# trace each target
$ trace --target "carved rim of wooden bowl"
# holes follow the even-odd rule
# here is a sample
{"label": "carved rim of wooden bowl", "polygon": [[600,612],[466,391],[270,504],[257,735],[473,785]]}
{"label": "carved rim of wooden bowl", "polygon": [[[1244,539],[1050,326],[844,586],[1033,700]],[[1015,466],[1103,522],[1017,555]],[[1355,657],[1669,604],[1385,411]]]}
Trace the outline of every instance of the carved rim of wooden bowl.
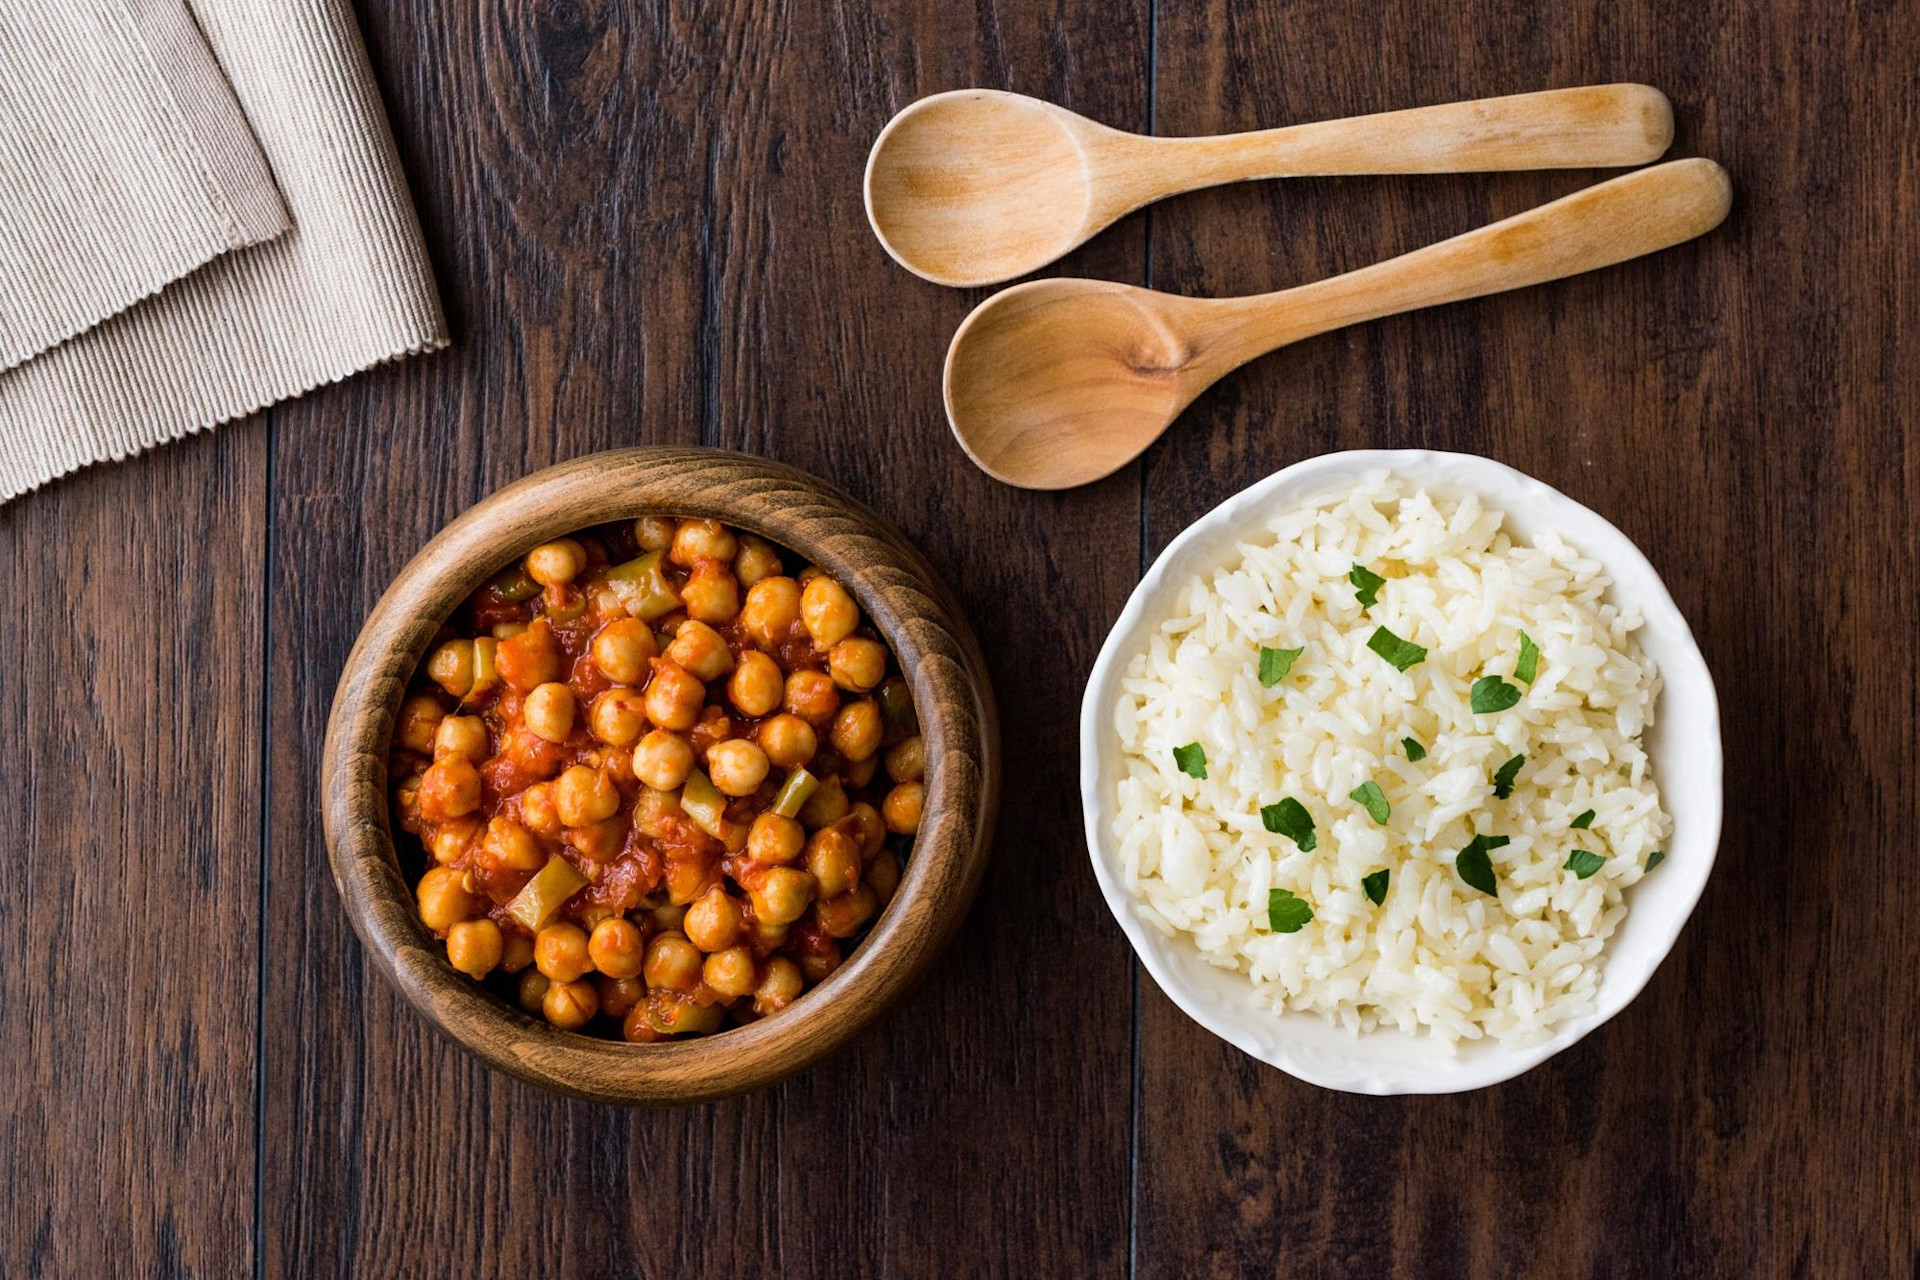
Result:
{"label": "carved rim of wooden bowl", "polygon": [[[379,969],[434,1026],[482,1059],[530,1082],[574,1096],[615,1103],[685,1104],[757,1089],[820,1060],[866,1026],[919,979],[956,932],[985,869],[998,800],[998,726],[984,662],[958,603],[915,549],[885,520],[831,486],[794,468],[741,454],[693,447],[645,447],[587,455],[537,472],[481,500],[440,532],[403,568],[371,612],[341,673],[326,734],[321,785],[325,832],[333,876],[351,922]],[[811,559],[845,584],[894,651],[913,694],[929,752],[924,820],[893,900],[843,966],[780,1015],[708,1037],[635,1046],[563,1031],[522,1012],[447,965],[443,948],[420,922],[390,834],[386,760],[394,714],[428,642],[460,603],[498,569],[536,544],[599,523],[653,514],[717,518]]]}

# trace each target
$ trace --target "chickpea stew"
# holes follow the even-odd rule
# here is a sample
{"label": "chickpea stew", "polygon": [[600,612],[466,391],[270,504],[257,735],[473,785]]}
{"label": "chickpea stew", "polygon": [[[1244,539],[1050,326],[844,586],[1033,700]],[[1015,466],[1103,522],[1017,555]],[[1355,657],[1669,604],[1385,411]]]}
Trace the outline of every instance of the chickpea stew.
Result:
{"label": "chickpea stew", "polygon": [[924,804],[925,753],[910,693],[891,654],[842,585],[762,539],[711,520],[648,517],[539,545],[472,595],[434,641],[396,717],[389,767],[397,826],[419,837],[424,867],[414,891],[421,920],[444,943],[450,964],[557,1027],[644,1042],[709,1033],[776,1014],[834,971],[893,895]]}

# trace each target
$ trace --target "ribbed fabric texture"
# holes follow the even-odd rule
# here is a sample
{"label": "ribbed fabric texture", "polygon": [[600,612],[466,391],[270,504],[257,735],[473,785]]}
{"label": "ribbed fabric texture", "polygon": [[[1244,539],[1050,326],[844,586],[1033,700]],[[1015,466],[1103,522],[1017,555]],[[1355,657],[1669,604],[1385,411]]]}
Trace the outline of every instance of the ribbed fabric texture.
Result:
{"label": "ribbed fabric texture", "polygon": [[[0,502],[92,461],[116,458],[241,415],[392,358],[445,344],[445,325],[388,127],[347,1],[343,0],[24,0],[0,5],[0,241],[11,228],[42,227],[43,246],[0,261],[25,283],[0,280],[0,308],[27,316],[76,315],[83,330],[0,373]],[[103,216],[98,181],[64,179],[90,165],[118,172]],[[258,242],[276,187],[291,226]],[[14,79],[13,69],[37,58],[57,71]],[[262,155],[273,185],[247,181]],[[259,148],[249,169],[248,133]]]}

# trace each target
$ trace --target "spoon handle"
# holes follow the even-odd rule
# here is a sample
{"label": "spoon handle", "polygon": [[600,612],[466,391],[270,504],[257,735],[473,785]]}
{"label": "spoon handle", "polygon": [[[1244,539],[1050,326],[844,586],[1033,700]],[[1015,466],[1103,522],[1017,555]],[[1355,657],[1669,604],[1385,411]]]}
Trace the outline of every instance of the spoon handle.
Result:
{"label": "spoon handle", "polygon": [[1187,322],[1196,339],[1197,359],[1214,377],[1277,347],[1333,329],[1398,313],[1524,287],[1623,262],[1695,238],[1723,222],[1731,204],[1731,186],[1724,169],[1710,159],[1677,160],[1618,177],[1471,232],[1350,273],[1272,294],[1200,301]]}
{"label": "spoon handle", "polygon": [[1673,109],[1664,94],[1648,85],[1625,83],[1554,90],[1448,104],[1217,137],[1148,139],[1141,157],[1158,166],[1156,183],[1167,193],[1230,182],[1293,176],[1440,173],[1639,165],[1656,159],[1669,147],[1673,132]]}

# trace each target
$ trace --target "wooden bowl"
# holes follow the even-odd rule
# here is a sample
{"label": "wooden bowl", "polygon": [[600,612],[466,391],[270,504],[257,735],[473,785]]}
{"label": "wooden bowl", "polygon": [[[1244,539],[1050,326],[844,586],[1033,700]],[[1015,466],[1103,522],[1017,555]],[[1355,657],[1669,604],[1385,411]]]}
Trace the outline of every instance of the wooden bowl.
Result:
{"label": "wooden bowl", "polygon": [[[760,1088],[830,1054],[912,986],[954,934],[977,889],[988,853],[998,796],[998,728],[984,663],[959,605],[905,539],[876,514],[812,476],[759,458],[711,449],[657,446],[593,454],[537,472],[476,504],[442,531],[402,570],[370,614],[340,676],[323,751],[322,793],[325,831],[334,878],[351,921],[378,966],[411,1004],[445,1034],[495,1066],[559,1092],[608,1103],[684,1104]],[[645,515],[708,516],[756,533],[819,564],[846,586],[891,646],[911,689],[927,746],[927,794],[922,824],[894,898],[843,966],[780,1015],[708,1037],[635,1046],[563,1031],[523,1013],[446,963],[443,947],[420,922],[391,837],[386,762],[394,715],[425,648],[445,619],[491,575],[535,545],[590,525]]]}

